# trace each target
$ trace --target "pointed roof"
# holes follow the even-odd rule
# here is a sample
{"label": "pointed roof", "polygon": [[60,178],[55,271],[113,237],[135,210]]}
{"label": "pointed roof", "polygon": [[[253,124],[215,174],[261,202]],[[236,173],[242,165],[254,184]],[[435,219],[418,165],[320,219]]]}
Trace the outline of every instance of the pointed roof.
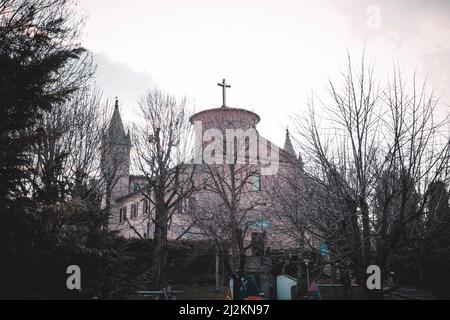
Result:
{"label": "pointed roof", "polygon": [[295,157],[296,157],[296,154],[294,149],[293,146],[292,142],[291,142],[289,129],[287,129],[286,132],[286,137],[283,149]]}
{"label": "pointed roof", "polygon": [[128,135],[125,131],[123,123],[121,117],[119,109],[119,103],[117,97],[116,99],[114,111],[107,131],[108,138],[109,138],[111,142],[120,143],[124,143],[128,144],[130,141],[130,137],[128,132]]}

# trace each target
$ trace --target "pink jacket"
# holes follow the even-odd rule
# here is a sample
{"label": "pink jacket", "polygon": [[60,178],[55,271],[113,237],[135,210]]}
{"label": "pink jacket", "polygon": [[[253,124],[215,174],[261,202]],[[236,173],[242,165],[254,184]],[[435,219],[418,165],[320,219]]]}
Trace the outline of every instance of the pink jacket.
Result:
{"label": "pink jacket", "polygon": [[315,292],[319,291],[319,288],[317,282],[313,281],[310,285],[309,290],[309,292]]}

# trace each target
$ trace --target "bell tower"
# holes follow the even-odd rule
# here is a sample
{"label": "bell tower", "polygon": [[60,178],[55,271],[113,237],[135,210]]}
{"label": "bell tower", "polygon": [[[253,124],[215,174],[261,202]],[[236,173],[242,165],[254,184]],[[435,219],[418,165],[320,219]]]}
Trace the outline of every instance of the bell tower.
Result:
{"label": "bell tower", "polygon": [[102,207],[110,209],[109,223],[114,224],[118,222],[119,209],[116,203],[116,200],[129,194],[130,160],[131,141],[130,134],[125,132],[119,109],[119,104],[116,97],[114,112],[106,132],[102,137],[101,160],[101,167],[102,173],[105,183],[105,194],[102,203]]}

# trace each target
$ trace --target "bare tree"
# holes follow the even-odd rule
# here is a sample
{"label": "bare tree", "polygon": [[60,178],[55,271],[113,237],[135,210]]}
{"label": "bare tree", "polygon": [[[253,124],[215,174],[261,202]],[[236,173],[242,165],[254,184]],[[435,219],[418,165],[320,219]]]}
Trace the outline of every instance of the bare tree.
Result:
{"label": "bare tree", "polygon": [[265,217],[261,209],[266,207],[265,194],[261,192],[261,178],[258,166],[231,164],[224,165],[209,165],[205,166],[206,179],[203,185],[206,194],[197,200],[197,210],[195,218],[195,222],[206,236],[214,240],[218,247],[222,249],[228,243],[231,249],[231,261],[227,261],[226,266],[229,272],[233,275],[235,292],[235,297],[239,297],[240,280],[246,273],[246,257],[252,245],[251,237],[255,229],[262,230],[258,226]]}
{"label": "bare tree", "polygon": [[134,155],[137,170],[146,177],[147,187],[142,189],[142,193],[152,205],[151,222],[155,227],[154,237],[153,258],[154,288],[159,289],[166,286],[167,252],[168,231],[173,216],[182,200],[189,197],[194,191],[195,187],[192,179],[195,171],[195,166],[188,163],[192,155],[189,145],[191,130],[186,99],[179,100],[158,90],[150,90],[140,103],[140,117],[141,121],[135,124],[133,130],[133,139],[135,150]]}
{"label": "bare tree", "polygon": [[[327,243],[334,261],[347,261],[356,266],[362,279],[367,265],[375,263],[384,268],[389,265],[389,258],[399,253],[410,243],[420,241],[423,222],[428,214],[427,207],[433,182],[448,179],[449,139],[441,133],[445,122],[435,122],[433,117],[439,101],[433,93],[427,91],[425,82],[418,86],[415,74],[408,83],[395,68],[391,81],[381,89],[374,77],[374,69],[367,66],[363,58],[359,71],[354,70],[349,56],[348,66],[341,87],[330,81],[329,86],[329,97],[315,97],[311,99],[308,117],[298,117],[295,122],[302,137],[301,144],[309,162],[306,187],[299,178],[286,186],[290,192],[282,191],[276,196],[278,202],[284,202],[291,213],[286,228],[301,237],[306,232],[304,240],[314,237]],[[292,192],[296,197],[289,197]]]}
{"label": "bare tree", "polygon": [[31,148],[30,178],[24,186],[29,187],[26,193],[31,193],[36,200],[53,203],[77,197],[84,199],[88,197],[90,192],[99,192],[90,188],[95,186],[91,181],[100,178],[99,161],[99,154],[101,139],[106,123],[103,118],[101,104],[101,93],[94,87],[84,87],[76,92],[66,103],[55,106],[50,111],[44,112],[37,124],[29,131],[36,132],[38,138]]}
{"label": "bare tree", "polygon": [[[197,144],[202,144],[203,162],[197,169],[196,180],[201,190],[195,195],[196,207],[193,216],[195,231],[215,242],[217,253],[222,256],[229,250],[229,258],[225,262],[225,266],[229,274],[233,277],[234,289],[234,298],[239,299],[240,295],[241,279],[246,273],[246,260],[253,241],[252,237],[255,232],[264,237],[267,226],[263,226],[266,219],[265,213],[266,205],[266,193],[262,191],[266,178],[261,173],[263,152],[257,147],[265,139],[258,135],[256,129],[250,125],[245,133],[242,128],[249,124],[243,124],[234,118],[233,112],[242,112],[231,109],[218,109],[205,118],[207,129],[202,131],[203,137]],[[215,135],[209,137],[210,133]],[[249,119],[253,119],[251,114]]]}
{"label": "bare tree", "polygon": [[[378,107],[380,100],[380,91],[373,75],[373,68],[367,67],[363,59],[359,72],[354,71],[349,57],[348,70],[343,75],[343,83],[340,88],[330,81],[329,86],[330,99],[326,101],[319,99],[321,106],[331,118],[324,120],[330,129],[323,131],[319,128],[319,121],[314,100],[310,101],[309,120],[296,122],[305,134],[307,143],[304,149],[309,158],[314,160],[320,171],[319,179],[324,179],[325,185],[332,188],[345,207],[346,217],[344,221],[349,224],[352,234],[352,246],[355,250],[352,260],[358,266],[361,274],[365,266],[369,265],[371,260],[371,231],[369,206],[372,183],[377,175],[376,166],[376,156],[379,151],[380,115],[381,111]],[[336,222],[343,217],[338,216]]]}
{"label": "bare tree", "polygon": [[377,254],[376,262],[381,266],[385,266],[389,261],[390,254],[395,254],[417,241],[423,241],[422,233],[423,221],[430,215],[429,206],[437,182],[449,183],[448,170],[450,155],[450,140],[442,131],[448,122],[448,117],[440,121],[435,120],[436,109],[439,104],[439,100],[433,92],[429,92],[426,82],[418,83],[415,73],[410,81],[406,82],[397,67],[393,77],[385,91],[384,100],[387,110],[384,145],[387,151],[383,162],[379,161],[380,172],[378,185],[383,188],[377,192],[378,198],[374,201],[378,204],[374,220],[374,233],[377,240],[376,250]]}

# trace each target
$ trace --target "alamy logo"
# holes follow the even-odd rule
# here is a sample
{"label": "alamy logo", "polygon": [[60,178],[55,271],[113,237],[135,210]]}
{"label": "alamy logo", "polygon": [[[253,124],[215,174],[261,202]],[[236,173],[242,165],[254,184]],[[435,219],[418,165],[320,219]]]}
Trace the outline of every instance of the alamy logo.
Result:
{"label": "alamy logo", "polygon": [[71,290],[81,290],[81,270],[79,266],[75,265],[70,265],[67,269],[66,273],[70,275],[67,279],[66,284],[68,289]]}
{"label": "alamy logo", "polygon": [[269,142],[260,136],[255,128],[251,128],[246,131],[239,129],[230,129],[222,130],[214,128],[203,130],[203,125],[201,121],[194,122],[195,138],[195,153],[194,164],[218,165],[225,164],[239,164],[260,165],[261,175],[277,175],[279,168],[279,148]]}
{"label": "alamy logo", "polygon": [[369,16],[367,22],[367,28],[370,30],[377,30],[381,29],[381,8],[376,5],[372,5],[367,8],[367,13]]}
{"label": "alamy logo", "polygon": [[369,290],[381,290],[381,270],[379,266],[375,265],[372,265],[367,268],[367,274],[370,275],[367,279],[366,285]]}

